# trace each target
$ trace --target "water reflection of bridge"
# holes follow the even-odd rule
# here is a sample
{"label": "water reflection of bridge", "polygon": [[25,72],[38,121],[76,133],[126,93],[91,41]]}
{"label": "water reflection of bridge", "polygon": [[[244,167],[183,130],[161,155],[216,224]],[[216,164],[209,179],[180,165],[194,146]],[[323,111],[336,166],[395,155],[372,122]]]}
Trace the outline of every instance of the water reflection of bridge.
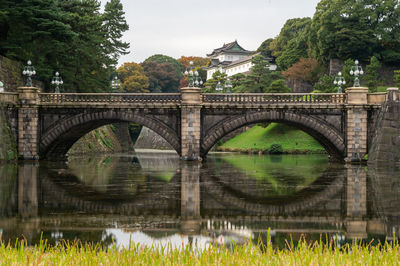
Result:
{"label": "water reflection of bridge", "polygon": [[[301,193],[309,193],[307,197],[296,198],[278,203],[262,199],[247,200],[236,193],[239,188],[225,186],[229,183],[207,176],[203,176],[200,164],[180,163],[169,183],[153,182],[151,190],[133,196],[122,194],[117,201],[111,200],[105,196],[98,198],[101,191],[96,193],[86,184],[75,181],[70,185],[61,177],[53,178],[41,168],[39,177],[37,164],[24,164],[18,166],[18,178],[8,180],[10,190],[7,207],[0,210],[3,216],[12,218],[0,218],[0,228],[4,229],[3,238],[11,237],[10,232],[16,232],[32,239],[43,231],[71,231],[100,232],[107,228],[113,228],[117,222],[119,228],[127,231],[138,230],[149,232],[179,232],[187,235],[236,234],[241,232],[254,233],[265,232],[270,226],[274,233],[329,233],[342,232],[349,238],[367,237],[367,233],[391,237],[394,233],[399,234],[400,203],[399,198],[399,180],[392,174],[393,178],[381,178],[379,169],[371,171],[367,183],[367,173],[362,166],[349,166],[344,172],[342,177],[332,178],[328,186],[320,186],[316,184],[314,189],[306,190]],[[13,217],[16,211],[21,219]],[[145,158],[137,161],[143,163]],[[64,178],[72,178],[69,174]]]}

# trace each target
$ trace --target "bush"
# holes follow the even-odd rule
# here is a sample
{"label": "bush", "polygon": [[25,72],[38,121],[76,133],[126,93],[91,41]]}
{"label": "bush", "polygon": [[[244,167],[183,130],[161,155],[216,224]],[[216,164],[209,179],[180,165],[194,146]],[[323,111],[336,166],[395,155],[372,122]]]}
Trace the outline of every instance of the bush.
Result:
{"label": "bush", "polygon": [[395,70],[394,73],[394,80],[396,84],[396,86],[400,87],[400,70]]}
{"label": "bush", "polygon": [[323,75],[315,85],[314,88],[314,90],[324,93],[330,93],[337,92],[337,90],[333,82],[334,82],[334,77],[326,74],[324,75]]}
{"label": "bush", "polygon": [[269,151],[270,154],[281,154],[283,153],[283,149],[281,144],[271,144]]}

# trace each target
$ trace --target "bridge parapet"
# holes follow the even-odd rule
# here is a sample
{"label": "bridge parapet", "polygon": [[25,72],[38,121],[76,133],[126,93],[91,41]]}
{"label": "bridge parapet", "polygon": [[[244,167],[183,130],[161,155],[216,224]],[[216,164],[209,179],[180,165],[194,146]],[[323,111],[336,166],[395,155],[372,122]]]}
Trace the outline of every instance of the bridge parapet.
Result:
{"label": "bridge parapet", "polygon": [[55,104],[60,105],[93,104],[127,104],[136,103],[151,104],[168,103],[179,104],[181,101],[181,94],[177,93],[61,93],[40,93],[40,99],[41,105],[53,105]]}
{"label": "bridge parapet", "polygon": [[2,92],[4,93],[0,93],[0,103],[13,105],[17,105],[18,101],[18,93],[6,92]]}
{"label": "bridge parapet", "polygon": [[202,102],[208,104],[208,103],[239,104],[346,104],[346,94],[342,93],[320,93],[316,94],[304,93],[231,93],[227,94],[215,93],[209,93],[205,94],[202,94]]}

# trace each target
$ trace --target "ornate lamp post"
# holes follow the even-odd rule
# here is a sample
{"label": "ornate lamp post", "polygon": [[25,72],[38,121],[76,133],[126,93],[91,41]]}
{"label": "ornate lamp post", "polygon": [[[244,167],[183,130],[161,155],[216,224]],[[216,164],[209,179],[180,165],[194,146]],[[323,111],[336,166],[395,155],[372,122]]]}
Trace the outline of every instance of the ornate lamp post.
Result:
{"label": "ornate lamp post", "polygon": [[32,65],[31,60],[28,60],[27,62],[27,66],[25,66],[23,72],[21,73],[25,76],[27,76],[27,80],[26,85],[28,87],[32,87],[32,81],[31,77],[35,75],[36,73],[35,69]]}
{"label": "ornate lamp post", "polygon": [[4,87],[3,82],[0,81],[0,93],[3,92],[4,92]]}
{"label": "ornate lamp post", "polygon": [[233,87],[231,82],[229,78],[227,78],[227,80],[225,84],[226,93],[231,93],[231,91],[232,87]]}
{"label": "ornate lamp post", "polygon": [[118,76],[115,76],[111,83],[112,88],[115,90],[121,86],[121,85],[118,79]]}
{"label": "ornate lamp post", "polygon": [[203,84],[203,82],[200,76],[199,75],[198,71],[193,71],[193,61],[190,61],[190,71],[186,70],[184,73],[189,79],[189,87],[193,87],[198,86]]}
{"label": "ornate lamp post", "polygon": [[338,85],[337,89],[337,93],[342,93],[342,88],[341,86],[346,84],[345,78],[341,76],[343,75],[342,74],[340,71],[337,76],[335,78],[333,83],[336,85]]}
{"label": "ornate lamp post", "polygon": [[63,83],[63,81],[59,74],[59,72],[56,72],[54,77],[52,79],[51,84],[56,86],[55,91],[55,93],[60,93],[59,85],[62,85]]}
{"label": "ornate lamp post", "polygon": [[223,91],[223,88],[220,81],[218,81],[218,83],[215,89],[216,91],[220,93],[221,92]]}
{"label": "ornate lamp post", "polygon": [[355,77],[354,83],[354,87],[360,87],[359,76],[364,74],[364,72],[361,66],[359,66],[359,61],[357,60],[355,60],[355,66],[351,67],[350,74],[350,75],[354,75]]}

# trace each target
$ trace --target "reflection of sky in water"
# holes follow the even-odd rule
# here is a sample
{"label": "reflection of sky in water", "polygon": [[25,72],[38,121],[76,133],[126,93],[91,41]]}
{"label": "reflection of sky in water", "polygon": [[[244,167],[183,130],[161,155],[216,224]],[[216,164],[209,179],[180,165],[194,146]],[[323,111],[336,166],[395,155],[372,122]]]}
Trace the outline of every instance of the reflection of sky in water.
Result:
{"label": "reflection of sky in water", "polygon": [[183,247],[187,246],[191,244],[193,248],[204,249],[210,246],[213,239],[211,237],[207,237],[200,235],[189,236],[176,233],[176,234],[171,235],[160,238],[155,238],[151,237],[144,233],[140,231],[132,232],[128,232],[122,229],[106,229],[107,234],[111,234],[115,236],[115,242],[120,248],[124,247],[128,247],[130,243],[135,245],[139,244],[148,247],[153,247],[158,248],[171,246],[174,249],[179,249]]}

